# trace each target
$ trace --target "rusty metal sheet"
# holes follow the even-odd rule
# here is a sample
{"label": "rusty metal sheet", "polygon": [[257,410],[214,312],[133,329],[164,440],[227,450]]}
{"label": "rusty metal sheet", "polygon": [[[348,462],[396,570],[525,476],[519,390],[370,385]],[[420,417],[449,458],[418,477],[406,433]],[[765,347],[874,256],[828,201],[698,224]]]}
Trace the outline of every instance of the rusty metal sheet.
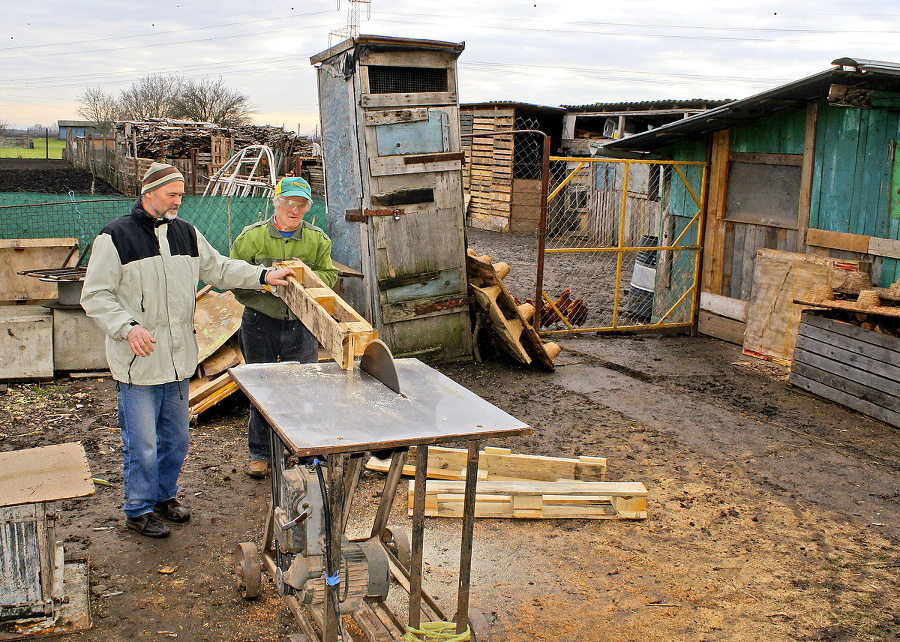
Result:
{"label": "rusty metal sheet", "polygon": [[194,317],[194,325],[198,347],[198,363],[209,357],[219,348],[239,329],[244,306],[238,302],[230,291],[220,293],[213,291],[208,291],[197,302]]}
{"label": "rusty metal sheet", "polygon": [[403,394],[396,394],[375,378],[358,368],[348,371],[331,362],[306,364],[288,362],[268,364],[250,364],[230,369],[232,376],[293,453],[300,456],[390,448],[530,433],[528,425],[506,413],[417,359],[407,358],[394,360]]}

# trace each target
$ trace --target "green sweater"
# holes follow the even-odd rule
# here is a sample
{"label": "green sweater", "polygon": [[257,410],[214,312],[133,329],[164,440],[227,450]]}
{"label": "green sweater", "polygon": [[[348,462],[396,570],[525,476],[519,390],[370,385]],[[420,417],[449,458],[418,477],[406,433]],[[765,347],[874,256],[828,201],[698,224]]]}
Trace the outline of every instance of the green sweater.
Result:
{"label": "green sweater", "polygon": [[[284,238],[274,224],[274,218],[246,226],[233,244],[230,256],[257,265],[271,266],[274,261],[298,259],[307,264],[329,287],[333,287],[337,279],[337,271],[331,260],[331,240],[321,229],[305,221],[301,225],[290,237]],[[245,306],[277,319],[297,320],[296,316],[280,298],[267,291],[234,289],[236,299]]]}

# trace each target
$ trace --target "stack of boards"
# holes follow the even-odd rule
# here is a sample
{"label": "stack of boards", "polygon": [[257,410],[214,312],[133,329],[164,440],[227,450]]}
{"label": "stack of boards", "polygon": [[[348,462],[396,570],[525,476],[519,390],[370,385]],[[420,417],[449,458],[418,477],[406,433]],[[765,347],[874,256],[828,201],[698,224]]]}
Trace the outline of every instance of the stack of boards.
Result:
{"label": "stack of boards", "polygon": [[[558,458],[513,453],[505,448],[487,448],[480,452],[476,491],[475,517],[519,518],[646,519],[647,488],[640,482],[606,482],[607,459],[598,457]],[[431,446],[428,450],[428,465],[424,515],[438,517],[462,517],[465,486],[467,450]],[[387,473],[389,462],[372,457],[366,465],[370,469]],[[403,474],[414,477],[415,446],[410,450]],[[411,479],[408,505],[409,515],[413,514],[414,483]]]}

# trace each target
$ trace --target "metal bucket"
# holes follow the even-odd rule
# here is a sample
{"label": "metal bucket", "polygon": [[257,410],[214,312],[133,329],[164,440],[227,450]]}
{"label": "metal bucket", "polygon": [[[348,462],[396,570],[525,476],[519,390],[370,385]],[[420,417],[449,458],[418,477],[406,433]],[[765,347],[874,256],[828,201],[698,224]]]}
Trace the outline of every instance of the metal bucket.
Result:
{"label": "metal bucket", "polygon": [[[641,320],[649,320],[652,312],[655,284],[657,258],[658,250],[642,250],[637,252],[631,280],[627,308],[628,312],[634,317]],[[658,237],[643,234],[638,243],[638,247],[658,247]]]}

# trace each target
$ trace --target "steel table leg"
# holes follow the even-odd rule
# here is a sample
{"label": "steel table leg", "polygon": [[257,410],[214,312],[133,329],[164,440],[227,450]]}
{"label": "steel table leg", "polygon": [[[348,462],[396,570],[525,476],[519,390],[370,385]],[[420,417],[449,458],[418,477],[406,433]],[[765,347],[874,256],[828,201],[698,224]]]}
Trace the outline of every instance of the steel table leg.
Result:
{"label": "steel table leg", "polygon": [[427,445],[417,446],[416,453],[415,490],[412,529],[410,577],[409,622],[410,627],[418,628],[421,623],[422,575],[423,559],[424,519],[428,450]]}
{"label": "steel table leg", "polygon": [[480,441],[469,441],[468,448],[466,480],[464,499],[463,518],[460,553],[460,558],[456,628],[457,633],[464,633],[468,624],[468,613],[470,590],[471,563],[475,514],[476,490]]}

